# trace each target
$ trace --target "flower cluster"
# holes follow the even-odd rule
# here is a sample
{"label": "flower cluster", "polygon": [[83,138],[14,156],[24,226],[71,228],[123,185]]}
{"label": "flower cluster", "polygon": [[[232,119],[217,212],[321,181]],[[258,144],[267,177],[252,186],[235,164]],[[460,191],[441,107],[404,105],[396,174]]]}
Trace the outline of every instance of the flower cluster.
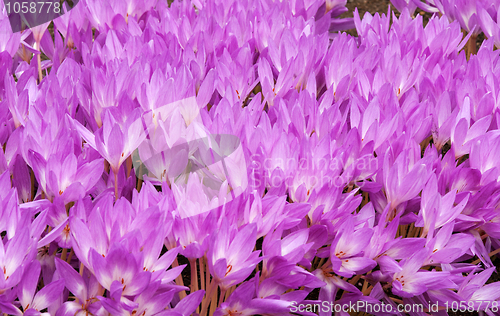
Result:
{"label": "flower cluster", "polygon": [[496,0],[391,0],[392,3],[400,12],[407,8],[413,15],[417,8],[430,13],[438,13],[445,16],[451,21],[458,21],[464,31],[471,33],[472,39],[470,48],[472,52],[476,53],[476,36],[482,32],[489,38],[494,39],[495,45],[500,48],[500,21],[498,18],[498,14],[500,7],[500,1]]}
{"label": "flower cluster", "polygon": [[[491,314],[500,299],[500,283],[489,281],[495,269],[493,257],[500,251],[500,56],[492,38],[484,42],[477,54],[466,57],[460,23],[435,15],[424,27],[421,15],[413,19],[406,8],[400,17],[379,14],[340,20],[347,1],[200,0],[167,2],[163,0],[84,0],[54,22],[12,34],[3,6],[0,24],[0,312],[11,315],[291,315],[297,306],[328,302],[332,304],[423,304],[423,309],[413,315],[427,314],[432,303],[447,306],[460,301]],[[357,38],[338,31],[353,27],[357,29]]]}

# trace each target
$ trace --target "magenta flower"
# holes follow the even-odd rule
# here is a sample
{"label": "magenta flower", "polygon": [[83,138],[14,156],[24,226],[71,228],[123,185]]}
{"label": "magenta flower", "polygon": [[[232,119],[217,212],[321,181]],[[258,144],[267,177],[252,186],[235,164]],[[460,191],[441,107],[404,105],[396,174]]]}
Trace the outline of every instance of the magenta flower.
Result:
{"label": "magenta flower", "polygon": [[398,11],[403,12],[406,8],[412,16],[413,14],[414,16],[415,9],[416,11],[417,5],[412,1],[414,0],[391,0],[391,2]]}
{"label": "magenta flower", "polygon": [[[276,314],[287,313],[291,304],[290,301],[282,300],[275,296],[262,297],[263,295],[259,297],[256,291],[258,276],[255,277],[255,278],[244,283],[235,290],[228,299],[229,300],[220,305],[222,306],[213,314],[218,316],[229,315],[237,313],[241,315],[250,315],[270,313]],[[300,301],[306,296],[302,295]],[[294,299],[291,296],[290,299]]]}
{"label": "magenta flower", "polygon": [[0,242],[0,267],[3,271],[3,277],[0,277],[0,289],[9,289],[15,286],[23,279],[24,279],[23,274],[26,269],[25,266],[33,259],[36,254],[36,240],[30,237],[28,226],[16,230],[16,234],[4,244]]}
{"label": "magenta flower", "polygon": [[145,135],[138,109],[127,118],[122,127],[109,112],[105,112],[103,126],[93,135],[77,122],[75,122],[76,126],[82,137],[108,161],[115,175],[121,165],[125,161],[144,139]]}
{"label": "magenta flower", "polygon": [[18,315],[31,315],[29,316],[41,315],[45,316],[51,314],[47,313],[41,313],[40,311],[45,309],[55,302],[62,293],[65,284],[63,279],[56,280],[51,283],[46,285],[39,291],[35,294],[40,273],[40,264],[37,260],[33,260],[27,267],[21,283],[19,284],[18,291],[19,300],[24,311],[24,314],[19,311]]}
{"label": "magenta flower", "polygon": [[145,271],[140,267],[136,257],[129,253],[120,244],[113,244],[110,249],[107,256],[104,257],[91,248],[90,254],[90,262],[96,277],[100,284],[110,292],[112,297],[116,291],[120,292],[122,296],[134,296],[142,292],[149,284],[151,277],[151,272]]}
{"label": "magenta flower", "polygon": [[383,272],[392,274],[392,290],[394,294],[404,297],[410,297],[422,294],[429,289],[438,290],[436,289],[453,287],[453,283],[447,280],[448,272],[440,271],[420,271],[422,265],[429,255],[430,251],[427,249],[423,249],[416,252],[408,258],[403,260],[399,263],[387,256],[382,257],[377,261],[381,267],[381,271]]}
{"label": "magenta flower", "polygon": [[[373,305],[421,304],[466,302],[481,310],[477,300],[494,301],[500,299],[498,282],[493,282],[493,267],[500,243],[499,134],[500,123],[499,92],[500,58],[493,46],[500,41],[499,15],[500,1],[392,0],[402,12],[360,16],[356,10],[353,19],[338,18],[347,10],[345,0],[234,1],[83,0],[77,7],[54,21],[54,29],[46,30],[47,24],[12,35],[6,14],[8,2],[0,4],[0,98],[0,275],[0,315],[171,315],[331,315],[331,311],[294,310],[327,301],[338,306],[363,302]],[[477,55],[469,58],[462,50],[481,29],[487,37]],[[413,16],[417,7],[444,15],[432,17],[425,25],[421,15]],[[357,36],[338,32],[355,26]]]}
{"label": "magenta flower", "polygon": [[478,35],[481,31],[478,19],[477,8],[478,2],[480,3],[482,1],[461,0],[457,0],[454,5],[454,12],[455,10],[454,16],[459,22],[462,28],[468,32],[471,32]]}
{"label": "magenta flower", "polygon": [[57,312],[56,316],[71,315],[81,312],[89,312],[95,314],[99,314],[101,307],[100,302],[96,302],[96,297],[98,293],[97,281],[94,275],[85,270],[85,278],[80,275],[76,270],[63,260],[56,258],[55,261],[55,266],[65,283],[66,288],[77,297],[81,304],[74,301],[65,302],[61,308]]}
{"label": "magenta flower", "polygon": [[240,230],[234,235],[235,228],[229,225],[224,219],[220,228],[213,236],[213,243],[210,244],[207,255],[210,272],[214,277],[217,283],[223,288],[227,288],[242,281],[248,277],[256,264],[263,259],[259,257],[260,251],[253,251],[254,244],[250,240],[255,240],[256,232],[256,224],[251,224],[247,225]]}
{"label": "magenta flower", "polygon": [[461,296],[464,300],[473,302],[475,307],[480,308],[479,303],[481,301],[496,301],[500,296],[500,284],[495,282],[496,283],[485,284],[488,278],[490,277],[494,270],[494,267],[491,267],[477,274],[471,272],[468,277],[464,280],[459,289],[457,294]]}
{"label": "magenta flower", "polygon": [[[424,236],[428,232],[452,222],[456,218],[457,218],[464,209],[468,201],[469,197],[468,195],[462,197],[461,201],[457,201],[457,191],[451,191],[444,196],[441,196],[441,194],[437,193],[437,181],[435,176],[431,174],[431,176],[423,191],[422,190],[421,209],[420,214],[423,221],[424,228],[423,231]],[[415,224],[420,226],[422,224],[420,220]]]}
{"label": "magenta flower", "polygon": [[480,184],[486,184],[493,180],[497,180],[500,176],[498,168],[496,165],[497,158],[494,154],[497,150],[500,143],[500,139],[497,133],[490,132],[483,135],[479,138],[474,141],[471,145],[470,156],[470,165],[471,167],[480,171],[482,175]]}
{"label": "magenta flower", "polygon": [[344,229],[337,235],[332,243],[331,254],[330,258],[332,265],[332,270],[339,275],[347,277],[350,277],[356,273],[362,273],[368,271],[376,266],[376,262],[369,258],[363,256],[364,252],[363,251],[369,243],[373,233],[370,228],[366,228],[354,231],[354,227],[353,222],[349,221],[344,224]]}
{"label": "magenta flower", "polygon": [[387,199],[390,205],[390,210],[394,209],[403,202],[407,201],[417,196],[424,186],[430,174],[429,170],[430,164],[426,162],[426,158],[420,159],[420,154],[415,145],[412,149],[406,149],[395,157],[395,156],[390,148],[386,151],[382,170],[383,174],[384,183]]}
{"label": "magenta flower", "polygon": [[78,162],[76,156],[72,153],[63,158],[62,155],[51,155],[47,162],[39,153],[30,151],[28,156],[32,164],[43,190],[51,200],[58,196],[65,204],[80,199],[94,187],[103,172],[103,159],[98,159],[88,163]]}
{"label": "magenta flower", "polygon": [[[275,232],[266,236],[263,246],[263,252],[266,257],[271,258],[275,256],[283,257],[288,263],[298,263],[314,244],[308,243],[309,235],[309,230],[307,229],[298,230],[288,235],[281,239],[282,229],[280,226]],[[268,259],[264,259],[264,264],[269,263]]]}
{"label": "magenta flower", "polygon": [[473,235],[461,233],[452,234],[453,227],[453,223],[450,223],[443,226],[437,233],[435,237],[431,239],[428,236],[428,242],[427,247],[432,249],[432,253],[426,261],[425,263],[428,264],[451,263],[464,254],[473,246],[475,239]]}

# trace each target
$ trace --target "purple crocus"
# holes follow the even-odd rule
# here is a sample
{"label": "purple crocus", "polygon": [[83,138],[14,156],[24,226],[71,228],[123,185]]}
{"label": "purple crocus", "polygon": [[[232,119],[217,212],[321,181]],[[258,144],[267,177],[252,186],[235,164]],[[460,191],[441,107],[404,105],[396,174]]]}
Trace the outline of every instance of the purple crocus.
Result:
{"label": "purple crocus", "polygon": [[423,249],[416,252],[408,258],[403,260],[399,263],[387,256],[381,257],[378,261],[379,264],[383,273],[390,273],[392,276],[392,290],[394,294],[404,297],[410,297],[424,293],[428,288],[435,289],[453,287],[453,283],[447,280],[448,272],[439,271],[420,271],[422,265],[429,255],[429,249]]}
{"label": "purple crocus", "polygon": [[210,272],[214,277],[216,282],[223,288],[227,288],[240,282],[250,275],[256,264],[263,259],[259,257],[260,251],[253,251],[254,244],[249,240],[254,240],[256,235],[256,224],[251,224],[247,225],[234,234],[235,228],[231,226],[227,221],[223,220],[220,229],[213,236],[213,241],[210,245],[207,256]]}
{"label": "purple crocus", "polygon": [[338,234],[332,244],[330,260],[332,264],[332,270],[339,275],[349,277],[357,273],[362,273],[368,271],[376,266],[376,262],[369,258],[363,256],[363,249],[369,244],[373,231],[368,227],[354,231],[354,226],[351,220],[348,220],[348,222],[344,224],[343,228]]}
{"label": "purple crocus", "polygon": [[112,296],[118,291],[123,296],[134,296],[142,292],[149,284],[151,277],[151,272],[145,271],[140,267],[136,257],[126,251],[124,247],[119,244],[113,244],[110,249],[107,256],[102,256],[91,248],[90,255],[90,263],[96,278],[102,286],[110,292]]}
{"label": "purple crocus", "polygon": [[36,259],[27,266],[21,282],[18,287],[18,294],[21,305],[24,311],[24,314],[19,311],[18,315],[32,316],[39,315],[47,316],[51,314],[47,313],[41,313],[40,311],[45,309],[55,302],[60,294],[61,295],[64,288],[64,280],[62,279],[57,280],[43,287],[40,291],[36,292],[38,281],[40,274],[40,264]]}

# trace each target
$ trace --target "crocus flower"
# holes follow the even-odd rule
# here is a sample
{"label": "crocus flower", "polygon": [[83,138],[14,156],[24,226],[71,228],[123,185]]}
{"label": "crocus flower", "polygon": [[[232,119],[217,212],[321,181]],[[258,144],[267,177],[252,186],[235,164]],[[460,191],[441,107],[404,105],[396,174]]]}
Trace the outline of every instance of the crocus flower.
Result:
{"label": "crocus flower", "polygon": [[462,28],[468,32],[472,32],[477,35],[481,32],[480,26],[478,21],[477,6],[477,1],[458,0],[455,5],[455,14],[456,18],[460,23]]}
{"label": "crocus flower", "polygon": [[427,249],[422,249],[400,263],[398,263],[387,256],[382,257],[377,261],[381,267],[381,271],[392,274],[392,290],[394,294],[404,297],[410,297],[424,293],[429,288],[436,289],[450,287],[454,285],[446,279],[448,272],[424,271],[419,271],[423,263],[427,258],[430,251]]}
{"label": "crocus flower", "polygon": [[363,250],[369,243],[373,233],[370,228],[366,228],[355,231],[352,221],[348,220],[341,232],[339,232],[332,244],[330,260],[332,264],[332,270],[339,275],[349,277],[358,272],[362,273],[367,271],[376,266],[376,262],[371,259],[363,256]]}
{"label": "crocus flower", "polygon": [[498,145],[499,137],[496,133],[490,132],[485,134],[481,137],[477,139],[471,144],[470,157],[470,166],[475,169],[479,170],[482,174],[481,183],[485,184],[499,177],[499,171],[495,164],[496,159],[492,152],[495,152]]}
{"label": "crocus flower", "polygon": [[148,286],[151,276],[151,272],[145,271],[139,267],[139,263],[135,257],[131,254],[122,246],[118,244],[113,244],[110,249],[107,256],[103,257],[93,249],[91,249],[90,256],[90,263],[97,279],[102,286],[112,293],[116,291],[120,291],[122,296],[134,296],[142,292]]}
{"label": "crocus flower", "polygon": [[410,14],[413,15],[417,7],[413,1],[414,0],[391,0],[391,2],[395,7],[398,11],[403,12],[404,9],[407,8]]}
{"label": "crocus flower", "polygon": [[491,283],[485,285],[486,281],[490,276],[494,270],[494,267],[491,267],[477,274],[471,273],[469,275],[464,281],[459,288],[458,293],[464,300],[473,302],[474,306],[480,307],[478,303],[481,301],[496,301],[500,296],[500,289],[498,283]]}
{"label": "crocus flower", "polygon": [[47,162],[40,154],[30,150],[29,157],[43,190],[51,200],[58,195],[66,203],[83,198],[86,193],[95,185],[103,171],[103,159],[99,159],[88,163],[78,162],[76,156],[72,153],[63,158],[59,155],[51,155]]}
{"label": "crocus flower", "polygon": [[51,314],[47,313],[42,313],[39,311],[46,309],[49,305],[53,303],[62,292],[64,288],[64,280],[62,279],[57,280],[45,286],[35,294],[36,289],[40,272],[40,264],[37,260],[33,260],[27,267],[21,283],[19,285],[18,290],[20,301],[24,311],[24,314],[19,311],[19,315],[40,315],[47,316]]}
{"label": "crocus flower", "polygon": [[[309,230],[305,229],[296,231],[288,235],[281,239],[282,227],[278,227],[276,231],[266,236],[263,246],[263,252],[266,257],[281,256],[288,262],[292,263],[296,263],[302,259],[307,251],[313,246],[312,243],[307,243],[309,235]],[[264,264],[267,264],[268,260],[264,259]]]}
{"label": "crocus flower", "polygon": [[278,314],[285,313],[289,311],[290,302],[272,297],[258,297],[256,292],[258,283],[258,275],[251,280],[244,283],[235,290],[230,296],[226,302],[222,303],[220,309],[219,307],[213,315],[222,316],[227,316],[236,314],[241,315],[250,315],[270,313]]}
{"label": "crocus flower", "polygon": [[426,261],[427,264],[450,263],[454,261],[465,253],[474,244],[475,240],[472,235],[462,233],[452,234],[453,227],[453,223],[451,222],[443,226],[437,233],[435,237],[430,239],[428,235],[428,242],[427,246],[432,249],[432,253]]}
{"label": "crocus flower", "polygon": [[464,101],[464,111],[466,116],[461,118],[457,116],[457,121],[456,125],[452,127],[451,132],[451,141],[455,150],[455,154],[457,158],[462,156],[469,152],[474,139],[485,133],[488,129],[491,123],[491,116],[486,116],[482,118],[477,121],[472,125],[470,123],[470,110],[468,105],[470,105],[470,99],[466,98]]}
{"label": "crocus flower", "polygon": [[105,111],[104,118],[103,127],[98,130],[94,135],[78,122],[74,121],[76,127],[83,139],[101,154],[110,164],[110,166],[116,175],[121,165],[132,153],[146,137],[140,117],[139,110],[136,110],[128,116],[122,127],[114,118],[111,113]]}
{"label": "crocus flower", "polygon": [[401,203],[415,197],[420,192],[427,181],[430,174],[428,170],[430,165],[425,158],[419,160],[420,154],[415,146],[411,150],[406,149],[402,152],[394,159],[391,149],[388,149],[384,157],[384,165],[382,169],[387,198],[390,203],[390,208],[395,209]]}
{"label": "crocus flower", "polygon": [[[442,196],[438,193],[436,193],[437,189],[437,178],[432,174],[422,193],[421,207],[421,215],[424,223],[423,224],[424,227],[423,234],[426,234],[429,230],[433,230],[453,221],[454,219],[458,217],[464,208],[468,201],[469,196],[462,196],[461,202],[456,201],[457,191],[451,191],[444,196]],[[420,226],[420,221],[416,224]]]}
{"label": "crocus flower", "polygon": [[5,244],[1,243],[0,254],[0,269],[3,269],[3,277],[0,277],[0,289],[8,289],[13,287],[19,283],[23,279],[22,275],[26,269],[25,267],[36,255],[36,240],[30,238],[29,230],[28,226],[17,230],[13,238],[9,239]]}
{"label": "crocus flower", "polygon": [[224,219],[220,228],[213,236],[213,241],[208,250],[208,266],[217,283],[223,288],[227,288],[235,284],[240,282],[250,275],[256,264],[263,259],[259,257],[260,251],[252,251],[254,246],[250,240],[254,240],[256,235],[256,224],[251,224],[247,225],[240,230],[232,237],[234,229]]}
{"label": "crocus flower", "polygon": [[[352,293],[354,295],[353,299],[359,299],[362,295],[359,290],[353,285],[345,281],[344,280],[328,271],[318,269],[313,272],[317,277],[321,281],[327,284],[322,286],[319,294],[318,299],[322,301],[335,302],[336,295],[340,289],[345,291],[350,294]],[[326,315],[326,312],[323,312],[323,315]]]}
{"label": "crocus flower", "polygon": [[55,266],[65,283],[66,288],[73,293],[80,302],[72,301],[65,302],[61,308],[57,312],[56,316],[71,315],[81,312],[88,312],[102,315],[103,311],[101,304],[97,301],[96,297],[98,294],[98,283],[94,275],[90,273],[90,271],[86,269],[83,273],[85,277],[82,277],[76,270],[63,260],[56,258],[55,261]]}
{"label": "crocus flower", "polygon": [[190,294],[183,299],[173,308],[169,310],[162,311],[155,315],[162,316],[185,316],[190,315],[195,312],[195,311],[200,304],[202,300],[205,293],[203,290],[201,290]]}
{"label": "crocus flower", "polygon": [[[244,0],[191,1],[113,0],[105,2],[86,0],[55,21],[53,38],[44,26],[14,35],[7,27],[6,5],[0,1],[0,50],[0,142],[0,275],[0,311],[5,314],[186,316],[209,309],[217,315],[288,315],[300,304],[352,304],[359,302],[396,306],[395,295],[405,304],[447,303],[499,299],[497,282],[490,283],[500,237],[498,152],[500,119],[498,82],[500,58],[493,48],[500,37],[499,16],[500,1],[392,0],[403,12],[360,16],[356,10],[353,19],[338,19],[347,10],[345,0]],[[467,59],[461,48],[482,28],[488,38],[476,56]],[[198,285],[186,283],[183,258],[189,259]],[[416,7],[445,15],[432,17],[424,26],[422,15],[412,16]],[[357,36],[336,32],[345,27],[356,27]],[[49,58],[40,63],[32,61],[42,52]]]}
{"label": "crocus flower", "polygon": [[88,20],[86,19],[85,2],[83,1],[78,1],[78,3],[74,4],[71,10],[66,3],[63,3],[61,10],[65,13],[53,20],[54,24],[59,32],[60,32],[66,40],[66,45],[71,48],[76,45],[80,48],[80,43],[74,39],[79,34],[75,34],[83,28],[86,28],[88,24]]}

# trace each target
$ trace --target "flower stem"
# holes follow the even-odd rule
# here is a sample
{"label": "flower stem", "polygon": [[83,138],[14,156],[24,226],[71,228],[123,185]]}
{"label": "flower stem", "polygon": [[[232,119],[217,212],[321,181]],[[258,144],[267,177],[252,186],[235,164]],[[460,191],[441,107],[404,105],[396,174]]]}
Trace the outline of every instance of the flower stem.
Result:
{"label": "flower stem", "polygon": [[415,235],[413,235],[415,227],[414,225],[414,221],[413,223],[411,223],[408,229],[407,234],[406,236],[408,237],[412,237]]}
{"label": "flower stem", "polygon": [[193,293],[197,291],[198,289],[198,277],[197,268],[196,259],[189,259],[190,264],[191,276],[191,283],[190,285],[191,289],[191,293]]}
{"label": "flower stem", "polygon": [[368,282],[366,278],[365,277],[364,282],[362,288],[362,292],[365,296],[366,295],[365,292],[367,291],[369,283]]}
{"label": "flower stem", "polygon": [[62,250],[61,259],[61,260],[66,261],[67,252],[67,248],[65,248]]}
{"label": "flower stem", "polygon": [[202,256],[200,259],[199,257],[200,275],[200,289],[206,290],[205,289],[205,279],[204,259]]}
{"label": "flower stem", "polygon": [[362,292],[364,296],[368,296],[371,292],[371,291],[373,288],[373,286],[370,286],[368,287],[364,290]]}
{"label": "flower stem", "polygon": [[208,263],[206,256],[204,255],[203,259],[206,264],[206,274],[205,285],[205,289],[206,291],[209,286],[210,282],[210,277],[211,275],[209,270]]}
{"label": "flower stem", "polygon": [[68,262],[66,263],[70,263],[72,258],[74,254],[74,251],[72,247],[71,250],[66,261]]}
{"label": "flower stem", "polygon": [[143,182],[143,178],[142,180],[143,174],[142,175],[143,171],[142,163],[139,167],[138,172],[138,174],[136,174],[137,180],[137,184],[136,188],[138,192],[140,192]]}
{"label": "flower stem", "polygon": [[324,270],[325,269],[330,265],[330,260],[327,258],[323,258],[321,262],[320,263],[320,269]]}
{"label": "flower stem", "polygon": [[[181,273],[175,280],[176,284],[182,286],[184,286],[184,282],[183,281]],[[182,300],[185,296],[186,298],[186,293],[184,290],[179,292],[179,298]],[[172,264],[173,267],[177,267],[179,266],[177,257]]]}
{"label": "flower stem", "polygon": [[471,55],[475,55],[477,51],[477,35],[474,35],[473,33],[469,39],[466,45],[467,45],[467,50],[466,48],[467,56],[467,60],[469,60]]}
{"label": "flower stem", "polygon": [[361,277],[361,275],[356,275],[358,276],[354,276],[349,282],[350,284],[355,285],[356,285],[356,284],[359,280]]}
{"label": "flower stem", "polygon": [[117,176],[117,172],[113,172],[114,174],[114,178],[115,194],[115,203],[118,199],[118,189]]}
{"label": "flower stem", "polygon": [[130,176],[131,170],[133,165],[132,158],[132,156],[129,156],[126,160],[126,168],[127,180]]}
{"label": "flower stem", "polygon": [[209,316],[213,316],[215,311],[217,307],[217,287],[211,299],[210,306]]}
{"label": "flower stem", "polygon": [[224,300],[225,302],[234,291],[235,290],[235,286],[233,286],[227,290],[225,296]]}
{"label": "flower stem", "polygon": [[[41,65],[41,51],[40,54],[37,54],[38,71],[39,77],[39,82],[40,84],[43,78],[42,70]],[[39,43],[36,44],[38,44],[37,46],[39,47]]]}
{"label": "flower stem", "polygon": [[219,299],[218,307],[219,305],[219,308],[222,303],[223,303],[227,289],[225,288],[221,288]]}
{"label": "flower stem", "polygon": [[208,288],[208,292],[206,293],[206,297],[203,299],[202,304],[202,309],[200,315],[206,315],[207,313],[208,305],[212,300],[212,299],[217,292],[216,290],[218,286],[215,281],[215,279],[213,279]]}
{"label": "flower stem", "polygon": [[35,177],[33,169],[30,169],[31,186],[31,201],[34,201],[36,192],[35,191]]}
{"label": "flower stem", "polygon": [[102,296],[103,295],[105,290],[101,284],[99,282],[98,286],[98,290],[97,292],[99,296]]}
{"label": "flower stem", "polygon": [[403,303],[403,301],[399,299],[393,297],[389,297],[390,299],[397,303],[402,305]]}

